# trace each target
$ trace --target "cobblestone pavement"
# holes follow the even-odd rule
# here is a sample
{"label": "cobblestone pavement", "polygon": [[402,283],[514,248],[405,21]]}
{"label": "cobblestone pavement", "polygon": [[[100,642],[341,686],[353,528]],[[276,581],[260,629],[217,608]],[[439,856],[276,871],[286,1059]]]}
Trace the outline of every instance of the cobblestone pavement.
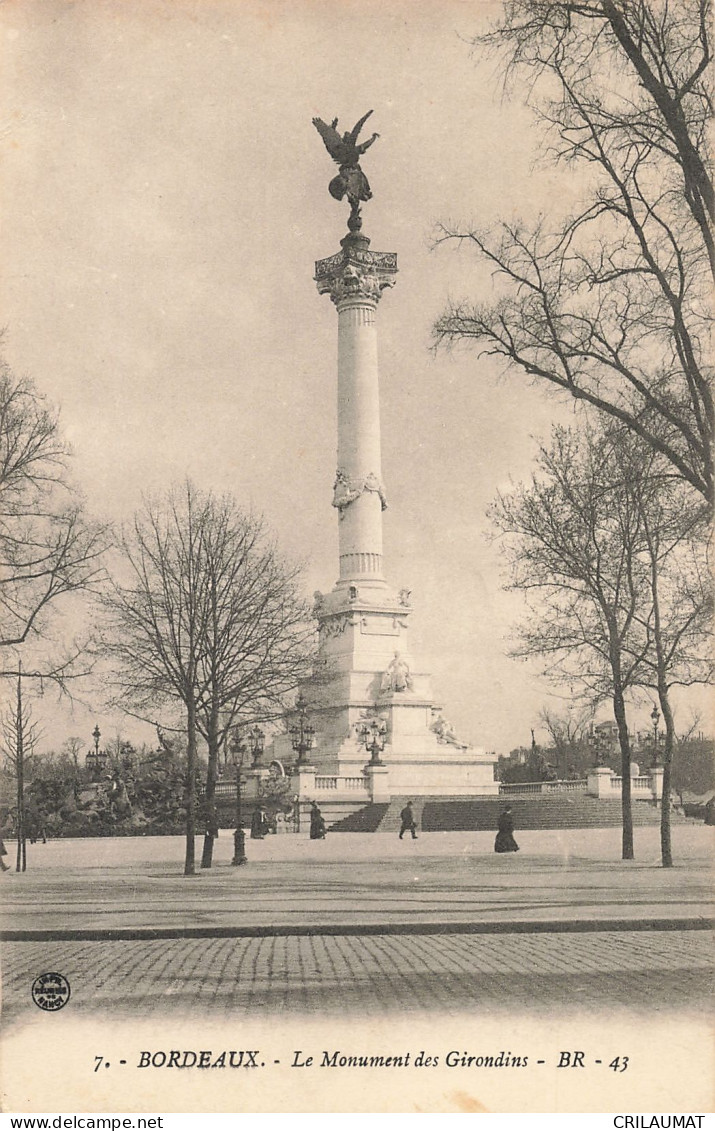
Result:
{"label": "cobblestone pavement", "polygon": [[32,1017],[36,1010],[29,997],[33,978],[45,971],[63,972],[73,988],[68,1010],[104,1015],[142,1017],[189,1015],[218,1019],[276,1012],[371,1017],[415,1012],[516,1011],[530,1013],[583,1011],[588,1009],[666,1011],[673,1007],[702,1013],[711,1007],[713,935],[706,931],[622,931],[570,936],[561,934],[510,935],[325,936],[111,942],[20,942],[4,944],[4,1020]]}

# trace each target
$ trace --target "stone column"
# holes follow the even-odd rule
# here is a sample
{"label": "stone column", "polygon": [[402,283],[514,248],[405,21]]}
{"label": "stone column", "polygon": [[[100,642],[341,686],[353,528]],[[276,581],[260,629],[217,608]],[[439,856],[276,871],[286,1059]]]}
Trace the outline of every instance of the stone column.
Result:
{"label": "stone column", "polygon": [[352,235],[344,238],[342,252],[316,264],[316,280],[319,293],[328,293],[338,312],[338,432],[337,465],[333,503],[339,512],[340,586],[344,587],[357,580],[382,580],[382,511],[387,506],[381,471],[378,362],[377,354],[376,309],[383,289],[393,285],[397,267],[395,254],[370,252],[368,237]]}

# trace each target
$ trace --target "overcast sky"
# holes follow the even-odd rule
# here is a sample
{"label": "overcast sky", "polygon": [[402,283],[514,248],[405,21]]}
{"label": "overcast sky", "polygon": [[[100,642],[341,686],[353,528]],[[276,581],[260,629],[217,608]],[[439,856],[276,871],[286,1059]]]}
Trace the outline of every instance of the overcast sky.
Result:
{"label": "overcast sky", "polygon": [[[308,561],[307,591],[331,588],[337,576],[337,513],[331,506],[336,440],[336,312],[312,281],[315,260],[337,252],[349,210],[326,192],[335,168],[310,120],[315,114],[349,128],[370,108],[380,138],[363,160],[375,197],[362,211],[373,251],[397,251],[401,274],[378,308],[384,477],[391,505],[385,516],[386,573],[391,583],[413,589],[413,654],[427,657],[437,699],[463,739],[502,752],[527,741],[549,691],[530,667],[507,658],[508,636],[522,608],[520,597],[503,593],[498,548],[488,542],[487,508],[499,488],[528,475],[538,439],[572,410],[471,352],[432,355],[429,330],[448,296],[489,295],[490,274],[465,252],[429,249],[435,221],[450,218],[484,223],[567,203],[578,187],[562,173],[534,168],[540,139],[520,101],[503,99],[496,62],[475,57],[468,40],[485,29],[500,7],[489,0],[244,1],[19,0],[2,6],[2,212],[0,281],[6,358],[61,406],[63,429],[75,449],[74,470],[92,513],[119,523],[131,515],[145,489],[160,489],[187,473],[202,487],[229,491],[262,511],[287,551]],[[51,714],[46,741],[56,747],[69,734],[116,730],[117,720],[83,706]],[[152,737],[129,725],[130,737]]]}

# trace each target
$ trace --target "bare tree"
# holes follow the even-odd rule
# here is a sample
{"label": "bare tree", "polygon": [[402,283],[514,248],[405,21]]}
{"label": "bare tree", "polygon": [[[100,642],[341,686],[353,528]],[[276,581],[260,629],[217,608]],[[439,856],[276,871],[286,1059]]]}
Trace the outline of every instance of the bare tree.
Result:
{"label": "bare tree", "polygon": [[186,712],[188,746],[186,875],[194,872],[195,798],[193,790],[198,735],[208,743],[208,770],[204,802],[208,827],[201,865],[210,867],[215,826],[214,797],[220,750],[231,728],[240,720],[257,719],[275,711],[306,671],[312,630],[308,622],[307,608],[298,595],[298,570],[283,562],[259,518],[244,514],[229,496],[219,499],[187,483],[158,500],[148,501],[135,519],[133,530],[123,541],[123,550],[132,575],[129,584],[116,583],[107,601],[110,625],[105,637],[107,651],[118,663],[116,682],[121,699],[143,717],[155,721],[162,705],[181,704]]}
{"label": "bare tree", "polygon": [[44,652],[40,664],[25,663],[25,678],[51,681],[66,689],[67,681],[87,670],[85,647],[78,643],[52,657],[48,654],[47,643],[50,616],[62,599],[93,587],[101,575],[101,556],[106,546],[106,530],[100,525],[86,521],[81,504],[70,485],[67,470],[68,450],[60,438],[57,418],[30,380],[16,378],[5,363],[0,363],[0,676],[18,677],[18,665],[11,657],[18,655],[17,646],[29,646],[42,639]]}
{"label": "bare tree", "polygon": [[591,706],[587,705],[575,714],[570,710],[560,714],[551,708],[545,707],[540,711],[539,718],[549,735],[556,762],[558,778],[568,777],[572,767],[579,767],[582,762],[584,753],[588,749],[588,736],[593,717]]}
{"label": "bare tree", "polygon": [[78,772],[80,768],[79,763],[80,755],[86,748],[88,742],[79,736],[74,735],[69,737],[63,742],[60,753],[66,756],[71,762],[75,770]]}
{"label": "bare tree", "polygon": [[551,674],[579,682],[592,703],[607,695],[612,698],[621,749],[624,805],[624,859],[632,842],[628,796],[630,755],[625,713],[625,695],[646,687],[657,695],[666,727],[661,822],[662,863],[672,866],[670,830],[670,782],[675,729],[671,692],[674,687],[707,682],[712,676],[710,633],[712,601],[707,550],[708,507],[669,472],[664,460],[620,426],[577,435],[556,429],[553,448],[540,454],[540,472],[529,487],[499,500],[495,514],[500,529],[515,537],[509,547],[515,585],[536,596],[534,621],[523,631],[524,651],[552,657]]}
{"label": "bare tree", "polygon": [[546,675],[557,681],[581,688],[583,697],[591,705],[610,700],[618,730],[621,759],[623,829],[622,854],[626,860],[634,857],[630,770],[631,750],[626,717],[626,697],[638,681],[642,657],[630,644],[634,633],[634,618],[648,596],[648,570],[640,555],[643,539],[639,510],[626,484],[614,477],[608,444],[594,437],[580,438],[575,433],[557,428],[550,449],[541,448],[537,472],[529,486],[499,497],[492,513],[498,529],[505,535],[505,548],[511,569],[511,586],[525,592],[532,616],[522,629],[516,655],[537,655],[547,659]]}
{"label": "bare tree", "polygon": [[474,249],[496,273],[497,300],[479,305],[467,300],[450,303],[435,325],[436,343],[476,342],[480,352],[502,357],[509,369],[547,383],[621,423],[669,461],[670,469],[713,504],[712,447],[714,417],[708,347],[712,275],[715,271],[712,186],[709,179],[706,140],[710,111],[709,0],[510,0],[498,28],[475,42],[505,51],[508,72],[528,81],[529,99],[546,131],[548,160],[582,174],[583,204],[571,215],[528,225],[517,221],[482,230],[469,224],[442,224],[437,242],[458,240]]}
{"label": "bare tree", "polygon": [[314,630],[309,607],[299,592],[300,570],[283,559],[268,536],[262,519],[242,512],[231,498],[205,497],[206,527],[202,563],[206,584],[206,621],[198,672],[201,695],[198,703],[197,726],[208,747],[208,770],[205,797],[208,828],[202,856],[202,867],[211,867],[215,818],[215,788],[221,751],[239,721],[245,725],[282,714],[288,697],[309,673],[314,651]]}
{"label": "bare tree", "polygon": [[649,599],[635,615],[635,649],[641,661],[639,684],[657,695],[665,726],[661,812],[661,855],[664,868],[673,866],[670,815],[672,762],[677,739],[671,696],[672,688],[711,682],[713,674],[711,631],[713,607],[708,538],[708,514],[705,505],[695,506],[689,492],[663,472],[662,461],[642,445],[625,443],[622,435],[614,451],[614,461],[623,477],[627,478],[641,517],[644,556],[649,571]]}
{"label": "bare tree", "polygon": [[31,707],[23,696],[22,665],[18,660],[18,672],[15,703],[0,720],[0,750],[15,779],[16,794],[15,818],[17,847],[16,851],[16,872],[25,872],[27,865],[27,854],[26,849],[27,829],[25,799],[25,780],[37,743],[41,736],[38,724],[33,718]]}

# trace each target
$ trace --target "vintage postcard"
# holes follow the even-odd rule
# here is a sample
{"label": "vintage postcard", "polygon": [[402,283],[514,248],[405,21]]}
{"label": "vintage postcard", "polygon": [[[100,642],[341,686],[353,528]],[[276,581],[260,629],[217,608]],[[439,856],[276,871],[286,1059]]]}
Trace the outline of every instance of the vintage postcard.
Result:
{"label": "vintage postcard", "polygon": [[136,0],[5,0],[0,9],[2,132],[0,260],[0,603],[3,1030],[0,1087],[5,1112],[676,1113],[691,1127],[713,1105],[712,947],[713,804],[709,560],[713,412],[708,333],[715,242],[709,161],[710,17],[704,0],[587,0]]}

